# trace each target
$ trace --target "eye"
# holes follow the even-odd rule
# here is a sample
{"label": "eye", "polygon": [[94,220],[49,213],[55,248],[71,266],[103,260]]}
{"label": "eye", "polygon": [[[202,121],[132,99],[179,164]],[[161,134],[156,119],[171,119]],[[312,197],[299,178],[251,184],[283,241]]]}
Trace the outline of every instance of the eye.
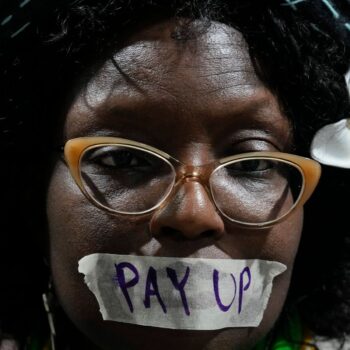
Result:
{"label": "eye", "polygon": [[129,149],[122,149],[114,147],[103,147],[92,152],[89,157],[89,161],[101,166],[114,169],[132,169],[144,167],[152,166],[151,162],[147,159],[147,155],[145,152]]}
{"label": "eye", "polygon": [[243,172],[260,172],[273,168],[274,164],[270,161],[265,159],[252,159],[250,160],[244,160],[233,163],[229,165],[228,166],[229,169],[234,171]]}

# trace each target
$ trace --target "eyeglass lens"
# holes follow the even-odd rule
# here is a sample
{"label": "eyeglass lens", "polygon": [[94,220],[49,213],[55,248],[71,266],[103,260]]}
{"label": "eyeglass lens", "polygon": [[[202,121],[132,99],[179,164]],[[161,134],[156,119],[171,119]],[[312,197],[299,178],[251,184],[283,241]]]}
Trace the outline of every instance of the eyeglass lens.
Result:
{"label": "eyeglass lens", "polygon": [[236,161],[216,169],[212,175],[210,180],[210,184],[214,200],[218,208],[227,216],[237,221],[248,223],[263,223],[278,219],[288,213],[295,204],[299,197],[302,190],[303,178],[302,174],[298,168],[281,160],[264,158],[249,159]]}
{"label": "eyeglass lens", "polygon": [[[174,168],[166,159],[144,150],[128,145],[103,145],[92,147],[83,153],[80,163],[80,173],[85,190],[90,197],[104,206],[118,212],[129,213],[139,213],[151,209],[159,204],[170,192],[175,181],[176,175]],[[212,174],[210,178],[210,187],[215,204],[223,214],[232,219],[240,222],[256,224],[275,220],[284,215],[294,206],[302,191],[303,177],[298,167],[281,160],[257,157],[252,159],[237,160],[218,167]]]}
{"label": "eyeglass lens", "polygon": [[119,212],[134,213],[142,212],[152,208],[162,201],[171,189],[175,178],[175,172],[171,164],[165,160],[151,153],[130,146],[116,145],[109,145],[107,146],[98,146],[90,149],[83,154],[80,164],[80,170],[83,183],[86,191],[91,197],[104,206]]}

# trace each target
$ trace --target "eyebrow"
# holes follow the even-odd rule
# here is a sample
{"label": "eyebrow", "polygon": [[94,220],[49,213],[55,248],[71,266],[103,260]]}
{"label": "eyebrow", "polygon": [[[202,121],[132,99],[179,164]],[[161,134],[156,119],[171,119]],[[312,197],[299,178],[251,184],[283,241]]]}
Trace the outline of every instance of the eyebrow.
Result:
{"label": "eyebrow", "polygon": [[[160,112],[162,109],[160,104],[152,103],[148,103],[146,99],[143,100],[126,97],[125,102],[118,101],[119,97],[115,97],[108,101],[108,104],[104,103],[97,107],[96,111],[94,114],[100,118],[107,119],[109,120],[114,117],[123,118],[127,119],[127,120],[143,118],[147,112],[143,115],[142,111],[149,111],[159,109]],[[235,103],[235,98],[232,99],[232,109],[227,113],[223,113],[224,118],[228,115],[236,118],[241,116],[245,117],[250,115],[254,115],[265,110],[272,102],[270,97],[265,94],[258,93],[245,98],[237,98],[237,102],[243,107],[239,108],[235,108],[238,104]],[[278,111],[281,116],[284,116],[281,110],[278,104]],[[266,89],[258,89],[261,91]],[[164,112],[167,108],[163,108]],[[111,108],[107,105],[112,105]]]}

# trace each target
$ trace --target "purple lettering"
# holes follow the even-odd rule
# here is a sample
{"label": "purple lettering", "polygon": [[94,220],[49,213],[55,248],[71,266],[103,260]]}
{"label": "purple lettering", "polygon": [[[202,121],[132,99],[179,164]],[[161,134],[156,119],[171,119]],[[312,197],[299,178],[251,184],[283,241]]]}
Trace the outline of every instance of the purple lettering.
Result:
{"label": "purple lettering", "polygon": [[161,295],[160,297],[157,281],[157,273],[155,269],[151,266],[149,269],[147,276],[146,282],[145,295],[144,304],[146,308],[150,308],[150,297],[152,296],[156,296],[160,305],[162,308],[164,313],[168,313],[167,312],[165,305],[162,300]]}
{"label": "purple lettering", "polygon": [[170,279],[175,289],[179,291],[183,305],[186,315],[189,317],[190,313],[186,296],[184,289],[184,287],[187,282],[189,276],[190,270],[189,266],[188,268],[187,266],[185,274],[183,278],[179,283],[177,276],[177,275],[175,270],[171,268],[167,268],[166,271],[167,271],[167,275]]}
{"label": "purple lettering", "polygon": [[[123,263],[115,264],[116,272],[116,278],[118,285],[122,291],[131,312],[133,312],[134,309],[128,292],[128,288],[135,286],[138,283],[139,279],[139,275],[138,271],[134,265],[130,263],[126,262],[121,262]],[[124,269],[127,268],[133,272],[134,273],[134,277],[127,282],[126,283]]]}
{"label": "purple lettering", "polygon": [[226,312],[229,310],[235,299],[236,295],[237,287],[235,277],[231,274],[230,274],[232,278],[234,286],[234,295],[230,304],[226,305],[224,305],[221,301],[219,293],[219,271],[215,269],[214,268],[213,275],[213,281],[215,298],[218,306],[221,310],[221,311]]}
{"label": "purple lettering", "polygon": [[[249,287],[251,283],[251,273],[249,267],[245,267],[240,274],[239,296],[239,302],[238,313],[241,313],[243,301],[243,292],[247,290]],[[243,286],[244,280],[244,274],[246,274],[248,278],[248,279],[247,283]]]}

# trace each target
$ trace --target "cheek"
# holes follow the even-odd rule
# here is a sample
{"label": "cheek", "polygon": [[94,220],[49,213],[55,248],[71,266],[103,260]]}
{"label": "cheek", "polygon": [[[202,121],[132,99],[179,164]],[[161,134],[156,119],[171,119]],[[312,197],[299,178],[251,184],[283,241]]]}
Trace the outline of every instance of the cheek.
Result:
{"label": "cheek", "polygon": [[298,249],[301,236],[303,223],[303,209],[299,209],[292,214],[285,220],[278,224],[268,229],[242,230],[237,230],[237,228],[230,224],[226,225],[226,231],[229,233],[225,235],[217,243],[218,247],[230,256],[237,259],[256,259],[271,260],[280,262],[286,265],[289,271],[291,272],[296,254]]}
{"label": "cheek", "polygon": [[289,288],[292,275],[294,262],[298,249],[302,231],[303,221],[303,208],[294,213],[285,221],[280,224],[275,226],[267,236],[265,241],[261,245],[261,259],[278,261],[281,262],[287,266],[287,270],[282,274],[275,278],[272,292],[267,309],[266,309],[261,327],[267,329],[275,323],[283,307]]}
{"label": "cheek", "polygon": [[[112,252],[118,254],[137,254],[142,246],[149,240],[146,221],[138,219],[134,221],[128,217],[116,218],[100,210],[94,206],[86,199],[72,179],[67,168],[64,164],[58,164],[54,170],[48,189],[47,202],[47,211],[50,247],[50,264],[56,291],[61,304],[73,320],[78,318],[86,320],[100,318],[94,297],[85,285],[82,274],[78,273],[78,261],[84,256],[99,252]],[[87,308],[86,305],[94,305],[94,308]],[[91,309],[95,310],[90,313]]]}
{"label": "cheek", "polygon": [[74,182],[65,165],[59,164],[55,169],[49,185],[47,200],[47,213],[49,225],[49,231],[52,254],[67,254],[72,257],[80,257],[91,253],[109,250],[118,253],[127,253],[136,252],[149,238],[147,231],[147,219],[137,218],[132,218],[128,216],[113,216],[97,208],[86,199]]}

